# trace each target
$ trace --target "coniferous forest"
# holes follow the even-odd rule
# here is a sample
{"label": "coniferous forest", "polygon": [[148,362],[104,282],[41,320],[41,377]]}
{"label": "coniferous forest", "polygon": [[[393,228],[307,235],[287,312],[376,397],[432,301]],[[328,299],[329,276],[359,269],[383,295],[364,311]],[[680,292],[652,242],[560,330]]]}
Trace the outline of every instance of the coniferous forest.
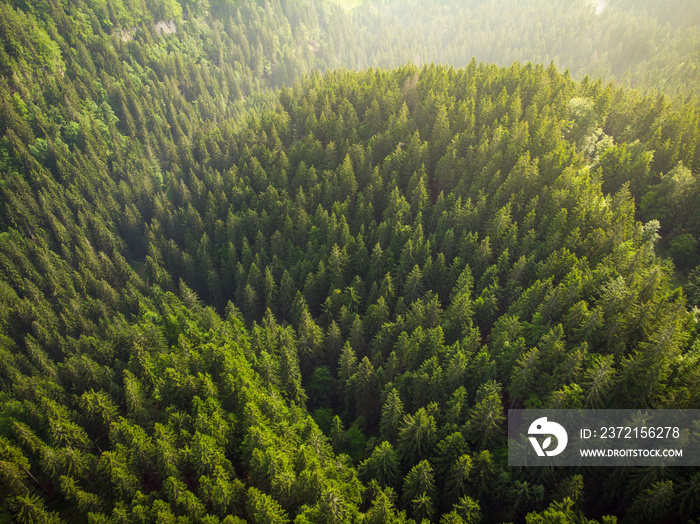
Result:
{"label": "coniferous forest", "polygon": [[506,419],[511,408],[700,408],[700,9],[696,1],[424,0],[0,0],[0,522],[40,523],[441,523],[700,523],[699,468],[528,468],[507,466]]}

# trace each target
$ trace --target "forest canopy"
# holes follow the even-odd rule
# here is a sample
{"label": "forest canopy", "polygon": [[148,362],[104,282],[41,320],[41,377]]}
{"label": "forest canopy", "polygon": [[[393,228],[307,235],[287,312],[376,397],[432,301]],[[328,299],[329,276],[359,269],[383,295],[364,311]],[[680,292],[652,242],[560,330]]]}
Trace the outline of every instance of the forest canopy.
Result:
{"label": "forest canopy", "polygon": [[[1,0],[0,13],[0,522],[179,523],[464,522],[591,523],[690,522],[700,514],[700,474],[696,468],[518,468],[506,466],[506,415],[511,408],[700,408],[699,118],[697,100],[697,7],[688,1],[683,18],[653,2],[611,1],[599,13],[589,2],[501,2],[502,25],[494,22],[494,2],[396,1],[56,0]],[[572,31],[584,19],[590,31]],[[525,23],[538,12],[539,26]]]}

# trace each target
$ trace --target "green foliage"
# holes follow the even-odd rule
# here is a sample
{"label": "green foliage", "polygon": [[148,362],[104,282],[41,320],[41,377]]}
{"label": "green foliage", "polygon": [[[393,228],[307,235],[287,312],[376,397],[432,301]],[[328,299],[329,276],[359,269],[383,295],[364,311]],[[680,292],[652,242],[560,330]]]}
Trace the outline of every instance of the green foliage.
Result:
{"label": "green foliage", "polygon": [[677,236],[670,240],[669,254],[670,254],[676,264],[683,269],[687,269],[695,266],[698,261],[698,241],[693,235],[685,233]]}
{"label": "green foliage", "polygon": [[[685,282],[690,304],[698,306],[697,217],[698,111],[691,98],[673,101],[559,73],[555,65],[514,64],[506,68],[469,61],[472,55],[508,63],[542,43],[519,21],[535,12],[543,24],[559,24],[556,35],[573,35],[567,17],[588,20],[591,31],[556,56],[590,64],[595,75],[620,76],[626,59],[632,61],[625,83],[636,83],[670,69],[668,92],[690,92],[696,70],[646,58],[635,29],[651,27],[651,37],[667,44],[672,21],[690,50],[698,42],[692,26],[645,2],[644,14],[627,17],[623,1],[597,19],[588,6],[559,2],[490,6],[459,2],[371,2],[350,11],[326,2],[84,0],[79,2],[0,1],[0,429],[0,519],[22,522],[401,522],[426,520],[438,522],[587,522],[585,515],[612,512],[629,521],[684,521],[697,514],[698,475],[674,470],[658,478],[612,477],[605,482],[594,472],[536,475],[503,466],[506,407],[698,408],[698,330],[673,277]],[[349,72],[362,67],[438,58],[466,67],[417,66]],[[595,62],[590,40],[606,40]],[[687,48],[664,48],[671,57],[685,56]],[[345,69],[294,79],[315,69]],[[672,256],[678,273],[654,249]],[[492,16],[502,17],[502,30],[493,30]],[[607,494],[624,493],[621,505]]]}
{"label": "green foliage", "polygon": [[[558,523],[565,524],[570,523],[572,524],[580,522],[587,524],[597,524],[596,520],[589,520],[579,515],[573,507],[573,501],[567,498],[560,502],[553,502],[547,509],[540,513],[529,513],[524,521],[528,524],[541,524]],[[615,524],[618,520],[614,517],[606,517],[603,517],[603,523],[608,524]]]}
{"label": "green foliage", "polygon": [[418,520],[429,519],[431,518],[435,510],[433,501],[435,488],[432,468],[429,462],[424,460],[415,465],[410,471],[405,479],[403,489],[403,496],[404,504],[410,509],[410,513]]}
{"label": "green foliage", "polygon": [[374,479],[381,487],[385,488],[388,486],[396,488],[400,478],[399,461],[398,456],[389,442],[385,441],[374,449],[371,456],[360,464],[358,469],[360,477],[363,481],[368,482]]}
{"label": "green foliage", "polygon": [[352,12],[364,30],[358,31],[356,47],[370,50],[372,62],[357,64],[363,66],[393,67],[410,61],[419,65],[433,62],[465,67],[473,56],[479,61],[508,65],[515,61],[548,63],[552,61],[575,78],[595,78],[614,79],[625,86],[663,91],[667,93],[698,96],[697,56],[700,43],[697,4],[689,0],[680,3],[669,1],[632,1],[606,2],[601,13],[597,11],[596,4],[561,0],[537,0],[524,5],[516,0],[501,1],[496,4],[437,0],[382,0]]}

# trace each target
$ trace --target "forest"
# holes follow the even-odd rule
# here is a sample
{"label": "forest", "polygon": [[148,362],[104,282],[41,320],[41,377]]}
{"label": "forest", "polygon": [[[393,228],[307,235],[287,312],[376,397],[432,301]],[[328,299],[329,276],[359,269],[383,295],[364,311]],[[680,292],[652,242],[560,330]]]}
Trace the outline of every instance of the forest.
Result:
{"label": "forest", "polygon": [[513,408],[700,408],[700,9],[695,1],[610,0],[601,7],[587,1],[314,0],[0,0],[0,523],[416,523],[636,524],[700,522],[700,470],[692,467],[527,468],[507,466],[506,413]]}

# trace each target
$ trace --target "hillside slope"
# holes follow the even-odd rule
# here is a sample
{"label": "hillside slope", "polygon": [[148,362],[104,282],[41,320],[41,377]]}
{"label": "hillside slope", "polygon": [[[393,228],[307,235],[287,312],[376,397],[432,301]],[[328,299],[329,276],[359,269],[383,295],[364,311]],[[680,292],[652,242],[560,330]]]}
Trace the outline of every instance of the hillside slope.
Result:
{"label": "hillside slope", "polygon": [[[588,80],[578,83],[552,65],[405,66],[397,69],[313,74],[291,84],[298,71],[338,66],[340,44],[357,38],[351,11],[312,2],[175,1],[0,2],[0,520],[26,522],[421,522],[585,521],[613,514],[625,522],[686,522],[698,512],[700,476],[695,469],[536,471],[505,467],[504,413],[511,407],[699,407],[700,376],[696,310],[690,311],[671,262],[655,252],[660,245],[673,256],[692,301],[700,301],[697,271],[697,173],[700,157],[697,107]],[[266,88],[291,83],[277,93]]]}

